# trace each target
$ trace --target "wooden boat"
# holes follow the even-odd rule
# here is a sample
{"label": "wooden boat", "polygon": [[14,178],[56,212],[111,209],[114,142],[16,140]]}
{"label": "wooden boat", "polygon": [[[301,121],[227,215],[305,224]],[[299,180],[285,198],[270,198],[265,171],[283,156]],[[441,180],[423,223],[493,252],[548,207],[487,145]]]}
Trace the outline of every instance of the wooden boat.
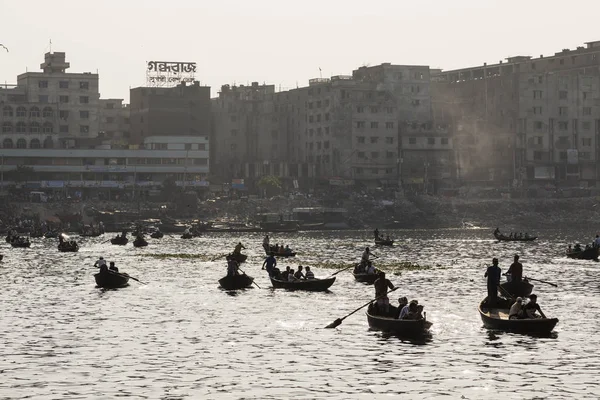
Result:
{"label": "wooden boat", "polygon": [[590,248],[583,249],[580,251],[573,251],[569,252],[568,250],[565,255],[569,258],[575,259],[592,260],[598,260],[600,248],[596,247],[588,247]]}
{"label": "wooden boat", "polygon": [[394,240],[376,239],[375,240],[375,245],[380,246],[393,246]]}
{"label": "wooden boat", "polygon": [[228,257],[232,258],[240,264],[245,262],[247,258],[247,255],[243,254],[236,254],[232,253],[227,256]]}
{"label": "wooden boat", "polygon": [[25,238],[19,238],[21,239],[17,239],[10,242],[11,246],[15,248],[28,248],[31,246],[31,242],[28,240],[23,239]]}
{"label": "wooden boat", "polygon": [[499,299],[499,303],[493,307],[488,307],[485,299],[480,304],[478,309],[482,320],[485,327],[489,329],[529,334],[547,334],[551,332],[558,322],[557,318],[511,319],[508,318],[510,307],[510,302]]}
{"label": "wooden boat", "polygon": [[97,286],[103,288],[118,288],[128,286],[129,276],[125,273],[117,273],[109,271],[104,273],[98,273],[94,275]]}
{"label": "wooden boat", "polygon": [[20,237],[17,235],[7,235],[6,238],[6,242],[9,243],[10,243],[18,239]]}
{"label": "wooden boat", "polygon": [[192,239],[194,237],[192,233],[185,233],[180,237],[183,239]]}
{"label": "wooden boat", "polygon": [[427,319],[415,320],[399,319],[388,317],[373,315],[367,311],[366,313],[369,327],[374,330],[378,330],[387,333],[392,333],[399,336],[406,337],[421,337],[427,335],[432,324],[433,323],[426,320]]}
{"label": "wooden boat", "polygon": [[118,236],[110,240],[111,244],[116,245],[126,245],[128,242],[128,238],[124,236]]}
{"label": "wooden boat", "polygon": [[226,276],[220,279],[219,283],[222,288],[226,290],[237,290],[247,288],[252,286],[254,278],[245,274],[239,274],[241,275],[230,276]]}
{"label": "wooden boat", "polygon": [[291,290],[318,291],[325,291],[332,286],[335,281],[336,277],[321,279],[300,280],[294,281],[283,281],[270,277],[273,288],[279,288]]}
{"label": "wooden boat", "polygon": [[379,277],[378,273],[373,274],[361,273],[353,273],[353,275],[356,281],[359,282],[367,284],[374,284],[374,283]]}
{"label": "wooden boat", "polygon": [[151,235],[150,234],[151,238],[159,239],[164,237],[164,234],[160,231],[155,231]]}
{"label": "wooden boat", "polygon": [[523,242],[528,242],[533,241],[537,239],[537,236],[526,237],[518,238],[507,236],[497,231],[493,232],[495,238],[499,241]]}
{"label": "wooden boat", "polygon": [[136,247],[144,247],[148,246],[148,243],[144,238],[138,237],[133,241],[133,246]]}
{"label": "wooden boat", "polygon": [[80,249],[79,248],[78,244],[74,241],[70,241],[68,242],[64,242],[59,244],[57,249],[61,252],[76,252]]}
{"label": "wooden boat", "polygon": [[[276,247],[274,246],[269,246],[268,249],[266,244],[263,244],[263,247],[265,250],[266,255],[270,255],[272,252],[275,257],[287,258],[290,257],[294,257],[296,256],[296,252],[290,252],[288,253],[279,251],[275,251]],[[278,250],[280,249],[282,248],[278,248]]]}
{"label": "wooden boat", "polygon": [[513,281],[505,282],[500,285],[505,291],[509,293],[515,297],[525,297],[530,295],[533,289],[534,285],[530,283],[526,280],[523,280],[519,282]]}

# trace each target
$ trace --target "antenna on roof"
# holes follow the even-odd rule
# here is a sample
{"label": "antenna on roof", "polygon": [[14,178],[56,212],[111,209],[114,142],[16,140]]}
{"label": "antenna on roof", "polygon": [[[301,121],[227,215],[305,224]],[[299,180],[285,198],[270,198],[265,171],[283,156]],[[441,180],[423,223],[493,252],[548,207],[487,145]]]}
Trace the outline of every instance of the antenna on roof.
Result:
{"label": "antenna on roof", "polygon": [[52,53],[52,41],[53,40],[49,39],[49,44],[50,48],[49,46],[50,53]]}

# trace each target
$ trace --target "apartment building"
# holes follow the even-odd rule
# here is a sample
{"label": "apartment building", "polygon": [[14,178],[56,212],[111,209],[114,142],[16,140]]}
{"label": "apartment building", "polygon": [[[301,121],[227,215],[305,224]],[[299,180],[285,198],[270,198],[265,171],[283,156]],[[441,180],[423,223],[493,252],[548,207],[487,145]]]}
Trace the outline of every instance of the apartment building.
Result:
{"label": "apartment building", "polygon": [[123,103],[123,99],[100,99],[99,104],[98,116],[99,120],[99,137],[103,143],[107,143],[114,147],[128,147],[130,136],[130,109],[129,105]]}
{"label": "apartment building", "polygon": [[433,108],[435,117],[454,126],[456,130],[455,146],[461,178],[465,180],[494,182],[503,185],[510,184],[514,186],[551,184],[559,186],[583,186],[596,185],[600,177],[598,170],[598,136],[600,129],[600,42],[590,42],[573,50],[565,49],[552,55],[535,58],[528,56],[511,57],[496,64],[435,73],[432,79]]}

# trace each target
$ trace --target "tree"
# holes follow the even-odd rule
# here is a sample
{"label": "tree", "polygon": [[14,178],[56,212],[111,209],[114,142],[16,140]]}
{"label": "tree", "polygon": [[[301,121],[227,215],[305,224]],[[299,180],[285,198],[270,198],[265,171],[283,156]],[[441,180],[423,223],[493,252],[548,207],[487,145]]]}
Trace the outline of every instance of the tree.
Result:
{"label": "tree", "polygon": [[6,180],[15,182],[16,184],[25,183],[36,179],[36,174],[34,169],[35,168],[23,165],[18,165],[15,169],[8,171],[3,175]]}
{"label": "tree", "polygon": [[170,201],[176,196],[179,191],[179,188],[176,183],[176,179],[173,177],[169,177],[162,182],[162,189],[161,193],[162,197],[165,201]]}
{"label": "tree", "polygon": [[270,197],[280,192],[282,186],[281,181],[278,176],[268,175],[269,176],[264,176],[258,181],[258,186],[265,191],[265,196]]}

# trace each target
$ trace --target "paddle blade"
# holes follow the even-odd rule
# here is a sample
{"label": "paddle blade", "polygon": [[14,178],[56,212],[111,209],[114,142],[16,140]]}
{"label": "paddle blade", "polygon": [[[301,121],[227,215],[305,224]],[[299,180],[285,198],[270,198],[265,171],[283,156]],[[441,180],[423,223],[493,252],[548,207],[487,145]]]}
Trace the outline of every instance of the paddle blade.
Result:
{"label": "paddle blade", "polygon": [[340,325],[342,324],[342,320],[338,318],[333,322],[325,327],[325,329],[330,329],[335,328]]}

